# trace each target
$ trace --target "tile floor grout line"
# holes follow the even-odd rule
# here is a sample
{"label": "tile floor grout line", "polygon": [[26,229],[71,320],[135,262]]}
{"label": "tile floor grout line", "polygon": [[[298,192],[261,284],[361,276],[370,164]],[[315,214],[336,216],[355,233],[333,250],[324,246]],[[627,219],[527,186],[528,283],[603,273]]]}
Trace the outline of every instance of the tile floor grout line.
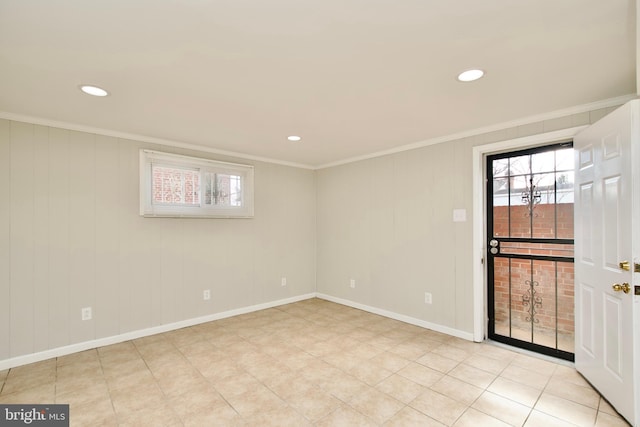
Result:
{"label": "tile floor grout line", "polygon": [[[107,390],[110,398],[109,397],[109,402],[110,404],[115,417],[118,421],[121,417],[116,410],[113,400],[113,398],[112,391],[107,382],[103,363],[103,359],[104,358],[100,357],[100,354],[97,347],[95,350],[98,361],[104,379],[107,386]],[[135,349],[135,342],[134,344],[133,343]]]}
{"label": "tile floor grout line", "polygon": [[[189,402],[190,378],[215,394],[216,409],[208,409],[204,415],[217,413],[250,425],[266,422],[263,410],[271,416],[288,417],[306,425],[320,426],[353,420],[382,425],[421,419],[426,422],[436,419],[416,407],[438,414],[438,410],[428,399],[427,391],[457,403],[456,408],[463,411],[453,421],[443,413],[437,416],[452,424],[469,419],[474,412],[498,419],[485,404],[482,410],[473,407],[482,396],[496,395],[508,402],[529,408],[523,423],[528,423],[543,394],[547,393],[562,402],[570,402],[594,411],[596,422],[604,407],[601,396],[595,409],[553,393],[549,387],[565,383],[593,390],[591,386],[580,383],[554,362],[538,365],[530,356],[504,349],[483,351],[489,348],[487,343],[471,343],[421,330],[331,303],[298,303],[232,318],[158,335],[151,341],[129,340],[124,348],[106,346],[93,350],[100,369],[96,371],[105,382],[105,398],[109,400],[109,411],[92,416],[114,422],[130,422],[146,413],[142,407],[131,412],[124,404],[117,413],[113,392],[133,381],[122,381],[136,365],[129,363],[128,350],[134,360],[139,360],[153,382],[126,386],[133,393],[137,387],[154,384],[167,407],[166,413],[177,426],[192,423],[202,414],[189,414],[175,409],[178,402]],[[0,387],[0,400],[17,401],[22,396],[35,396],[53,392],[54,400],[63,389],[61,381],[86,364],[86,357],[80,357],[75,368],[65,369],[63,378],[59,359],[54,360],[54,387],[44,389],[29,375],[49,371],[49,367],[36,365],[37,369],[20,371],[17,382],[10,383],[8,370]],[[312,404],[315,412],[301,409],[306,401],[290,399],[276,391],[277,376],[287,372],[297,377],[317,365],[322,370],[300,377],[331,399],[327,404]],[[242,402],[220,392],[219,383],[245,375],[258,383],[278,399],[266,399],[261,410],[255,406],[236,408],[230,402]],[[553,368],[543,381],[536,380],[536,398],[530,406],[489,390],[500,379],[506,381],[499,387],[519,387],[530,396],[530,387],[503,375],[513,366],[511,376],[538,372],[537,366]],[[224,360],[238,369],[224,372],[225,377],[218,381],[215,366],[207,377],[202,370],[209,360]],[[169,357],[151,347],[143,350],[147,344],[172,349]],[[456,384],[453,380],[465,385],[464,396],[451,390]],[[490,360],[508,360],[500,369],[493,369]],[[108,359],[110,373],[116,381],[116,387],[106,381]],[[170,370],[175,356],[185,369]],[[252,383],[248,383],[232,390],[250,390]],[[168,394],[177,394],[187,400],[173,400]],[[386,409],[375,408],[383,402],[390,402]],[[568,422],[563,418],[541,412],[546,416]],[[429,354],[434,357],[417,362]],[[358,369],[365,361],[368,368]],[[334,381],[344,381],[344,385],[336,385]],[[9,384],[11,393],[4,395]],[[470,401],[476,390],[480,393]],[[173,392],[174,384],[181,387]],[[81,403],[82,410],[90,410]],[[172,379],[163,375],[176,375]],[[205,397],[204,402],[214,402]]]}

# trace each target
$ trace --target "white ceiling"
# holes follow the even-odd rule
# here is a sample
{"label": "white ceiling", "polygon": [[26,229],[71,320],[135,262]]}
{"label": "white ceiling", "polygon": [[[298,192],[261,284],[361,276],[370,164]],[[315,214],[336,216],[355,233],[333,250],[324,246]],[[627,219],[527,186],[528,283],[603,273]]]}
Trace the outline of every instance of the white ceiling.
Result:
{"label": "white ceiling", "polygon": [[[635,93],[635,0],[227,0],[89,0],[0,0],[0,110],[8,113],[191,144],[313,166],[322,165],[422,141],[619,96]],[[458,83],[457,73],[475,66],[486,70],[486,77],[474,83]],[[88,97],[77,89],[81,83],[93,83],[111,91],[107,98]],[[291,133],[304,137],[297,144],[286,140]]]}

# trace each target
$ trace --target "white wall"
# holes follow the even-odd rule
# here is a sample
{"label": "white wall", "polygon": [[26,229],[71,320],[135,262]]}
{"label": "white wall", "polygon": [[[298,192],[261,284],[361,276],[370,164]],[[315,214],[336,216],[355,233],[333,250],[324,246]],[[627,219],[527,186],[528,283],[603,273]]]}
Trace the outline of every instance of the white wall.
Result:
{"label": "white wall", "polygon": [[[7,359],[235,309],[315,292],[315,193],[315,171],[189,151],[86,133],[4,120],[0,120],[0,362]],[[138,191],[139,148],[158,150],[255,165],[255,217],[251,219],[169,219],[140,217]],[[81,321],[81,307],[93,307],[93,321]],[[211,289],[211,301],[203,301],[203,289]],[[281,276],[287,276],[287,287],[281,287]]]}
{"label": "white wall", "polygon": [[[473,329],[472,242],[472,150],[473,146],[592,123],[609,112],[610,108],[527,125],[316,171],[208,154],[140,142],[0,119],[0,361],[150,328],[315,292],[429,323],[471,336]],[[255,219],[179,219],[141,218],[138,213],[138,148],[145,148],[255,165]],[[467,209],[467,223],[452,223],[453,208]],[[94,320],[81,322],[80,309],[87,306],[93,307]],[[424,291],[433,293],[433,305],[424,305]],[[202,290],[212,289],[212,301],[202,301]],[[287,287],[279,286],[282,275],[287,277]],[[356,289],[349,288],[350,278],[356,279]]]}
{"label": "white wall", "polygon": [[[472,233],[473,192],[472,155],[475,146],[589,124],[611,111],[614,107],[539,122],[320,170],[317,176],[318,242],[317,291],[347,302],[396,314],[420,324],[427,323],[466,337],[473,336],[473,265],[481,260],[473,258]],[[453,223],[453,209],[466,209],[467,221]],[[434,298],[431,305],[425,304],[424,292],[430,292]],[[355,290],[348,285],[351,278],[356,280]]]}

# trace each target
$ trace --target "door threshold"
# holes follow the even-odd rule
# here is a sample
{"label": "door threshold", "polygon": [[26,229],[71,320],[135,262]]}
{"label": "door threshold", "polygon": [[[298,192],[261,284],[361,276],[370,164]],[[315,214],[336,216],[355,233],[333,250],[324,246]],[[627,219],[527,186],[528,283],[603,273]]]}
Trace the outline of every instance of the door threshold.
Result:
{"label": "door threshold", "polygon": [[491,340],[487,338],[485,339],[485,343],[508,350],[550,362],[561,365],[573,368],[575,369],[575,363],[567,360],[554,357],[542,354],[521,348],[513,346],[508,345],[503,343]]}

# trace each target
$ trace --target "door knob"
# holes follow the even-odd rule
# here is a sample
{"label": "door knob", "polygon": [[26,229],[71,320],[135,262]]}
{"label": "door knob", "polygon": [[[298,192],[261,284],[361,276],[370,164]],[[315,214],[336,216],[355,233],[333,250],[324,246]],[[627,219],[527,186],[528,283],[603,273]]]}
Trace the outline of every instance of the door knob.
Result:
{"label": "door knob", "polygon": [[[623,261],[619,263],[619,268],[626,271],[630,271],[631,265],[632,264],[628,261]],[[634,263],[633,266],[634,267],[633,271],[636,273],[640,273],[640,264],[638,263]]]}
{"label": "door knob", "polygon": [[626,294],[628,294],[629,293],[631,288],[629,284],[628,283],[624,283],[621,285],[616,283],[612,286],[613,290],[617,292],[622,291]]}

